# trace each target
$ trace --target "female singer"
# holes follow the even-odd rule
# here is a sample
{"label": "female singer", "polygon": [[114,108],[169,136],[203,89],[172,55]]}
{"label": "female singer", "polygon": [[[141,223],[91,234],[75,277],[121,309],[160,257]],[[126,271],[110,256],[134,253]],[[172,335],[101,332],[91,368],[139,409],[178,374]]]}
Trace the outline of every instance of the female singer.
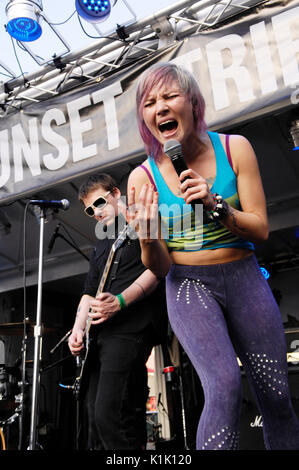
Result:
{"label": "female singer", "polygon": [[[200,450],[217,449],[237,449],[241,400],[241,376],[237,358],[241,360],[262,415],[265,446],[269,449],[299,449],[299,424],[291,403],[288,384],[285,339],[280,312],[269,287],[259,268],[254,252],[254,243],[264,242],[269,237],[265,198],[255,153],[247,139],[238,135],[226,135],[208,131],[204,118],[205,102],[193,74],[171,63],[159,63],[146,70],[139,80],[137,92],[137,113],[139,128],[148,156],[147,160],[130,174],[128,185],[128,192],[131,220],[138,223],[143,264],[159,277],[166,277],[167,304],[169,319],[174,332],[190,359],[200,378],[204,391],[205,403],[198,426],[196,448]],[[174,139],[179,144],[187,169],[178,175],[169,157],[164,151],[164,144]],[[193,208],[201,202],[204,216],[199,220]],[[192,223],[190,228],[178,229],[189,214]],[[155,230],[158,212],[161,222]]]}

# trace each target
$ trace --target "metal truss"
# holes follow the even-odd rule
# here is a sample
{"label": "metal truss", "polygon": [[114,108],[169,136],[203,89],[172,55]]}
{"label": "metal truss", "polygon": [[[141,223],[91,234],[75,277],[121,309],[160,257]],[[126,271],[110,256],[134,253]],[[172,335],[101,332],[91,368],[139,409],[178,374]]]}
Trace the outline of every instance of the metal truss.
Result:
{"label": "metal truss", "polygon": [[71,52],[64,56],[54,58],[51,62],[41,67],[36,71],[18,78],[14,78],[3,84],[0,96],[0,118],[8,114],[22,110],[28,104],[43,101],[68,89],[76,87],[84,81],[91,81],[100,82],[122,67],[130,64],[135,60],[139,60],[165,48],[172,47],[177,41],[185,38],[194,33],[217,27],[222,23],[240,14],[245,14],[259,5],[272,2],[272,0],[182,0],[148,17],[129,26],[119,28],[108,38],[101,38],[83,49]]}

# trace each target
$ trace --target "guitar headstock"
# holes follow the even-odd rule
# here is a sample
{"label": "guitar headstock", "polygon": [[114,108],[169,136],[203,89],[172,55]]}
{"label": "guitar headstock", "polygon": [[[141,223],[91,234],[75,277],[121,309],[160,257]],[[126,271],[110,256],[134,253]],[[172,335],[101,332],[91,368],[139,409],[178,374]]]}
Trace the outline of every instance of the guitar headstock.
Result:
{"label": "guitar headstock", "polygon": [[[124,227],[124,228],[119,234],[115,242],[114,242],[112,246],[112,250],[115,252],[123,243],[126,239],[127,237],[131,236],[131,238],[136,238],[136,233],[132,227],[129,224]],[[134,235],[135,233],[135,237]]]}

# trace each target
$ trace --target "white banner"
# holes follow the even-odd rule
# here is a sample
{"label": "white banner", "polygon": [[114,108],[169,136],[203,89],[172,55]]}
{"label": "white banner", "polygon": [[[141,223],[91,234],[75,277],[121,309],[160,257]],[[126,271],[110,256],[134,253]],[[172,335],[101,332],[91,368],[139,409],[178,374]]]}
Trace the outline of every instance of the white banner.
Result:
{"label": "white banner", "polygon": [[85,84],[74,90],[41,103],[35,104],[18,113],[0,120],[0,202],[4,202],[23,197],[61,182],[70,180],[79,175],[95,171],[104,166],[140,155],[145,151],[138,133],[135,111],[136,78],[150,64],[159,60],[172,60],[190,70],[197,78],[206,101],[206,119],[210,128],[217,129],[225,128],[230,122],[243,120],[276,104],[287,101],[290,105],[297,105],[299,101],[299,1],[292,0],[285,6],[266,6],[259,11],[220,28],[191,36],[183,41],[175,43],[164,52],[159,51],[149,58],[116,73],[100,84]]}

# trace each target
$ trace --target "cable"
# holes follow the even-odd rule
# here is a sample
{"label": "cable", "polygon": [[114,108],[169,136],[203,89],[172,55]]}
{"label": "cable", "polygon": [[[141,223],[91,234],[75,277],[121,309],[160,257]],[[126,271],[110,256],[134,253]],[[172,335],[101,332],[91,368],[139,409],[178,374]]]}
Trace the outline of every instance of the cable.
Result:
{"label": "cable", "polygon": [[78,10],[74,10],[74,11],[67,19],[62,22],[58,23],[48,23],[53,26],[62,25],[69,21],[76,12]]}
{"label": "cable", "polygon": [[22,76],[24,80],[24,83],[26,83],[26,81],[23,70],[22,69],[18,56],[16,50],[14,42],[12,37],[10,35],[10,37],[12,44],[15,56],[16,59]]}
{"label": "cable", "polygon": [[103,36],[93,36],[86,32],[86,31],[84,28],[79,15],[77,15],[78,20],[82,30],[86,36],[87,36],[93,39],[109,39],[113,41],[119,40],[119,41],[123,43],[127,43],[128,42],[124,39],[119,38],[121,37]]}
{"label": "cable", "polygon": [[0,74],[11,79],[13,78],[17,78],[11,75],[9,75],[0,71]]}
{"label": "cable", "polygon": [[73,238],[70,233],[66,228],[64,225],[64,224],[61,223],[61,226],[66,233],[69,237],[74,245],[78,248],[79,248],[78,244],[76,242]]}
{"label": "cable", "polygon": [[4,435],[3,430],[4,429],[0,428],[0,435],[2,446],[2,450],[6,450],[6,445]]}
{"label": "cable", "polygon": [[[27,49],[22,45],[24,44],[21,44],[19,40],[16,40],[16,43],[19,48],[24,52],[28,53]],[[39,59],[43,61],[45,60],[44,58],[36,54],[34,55]]]}

